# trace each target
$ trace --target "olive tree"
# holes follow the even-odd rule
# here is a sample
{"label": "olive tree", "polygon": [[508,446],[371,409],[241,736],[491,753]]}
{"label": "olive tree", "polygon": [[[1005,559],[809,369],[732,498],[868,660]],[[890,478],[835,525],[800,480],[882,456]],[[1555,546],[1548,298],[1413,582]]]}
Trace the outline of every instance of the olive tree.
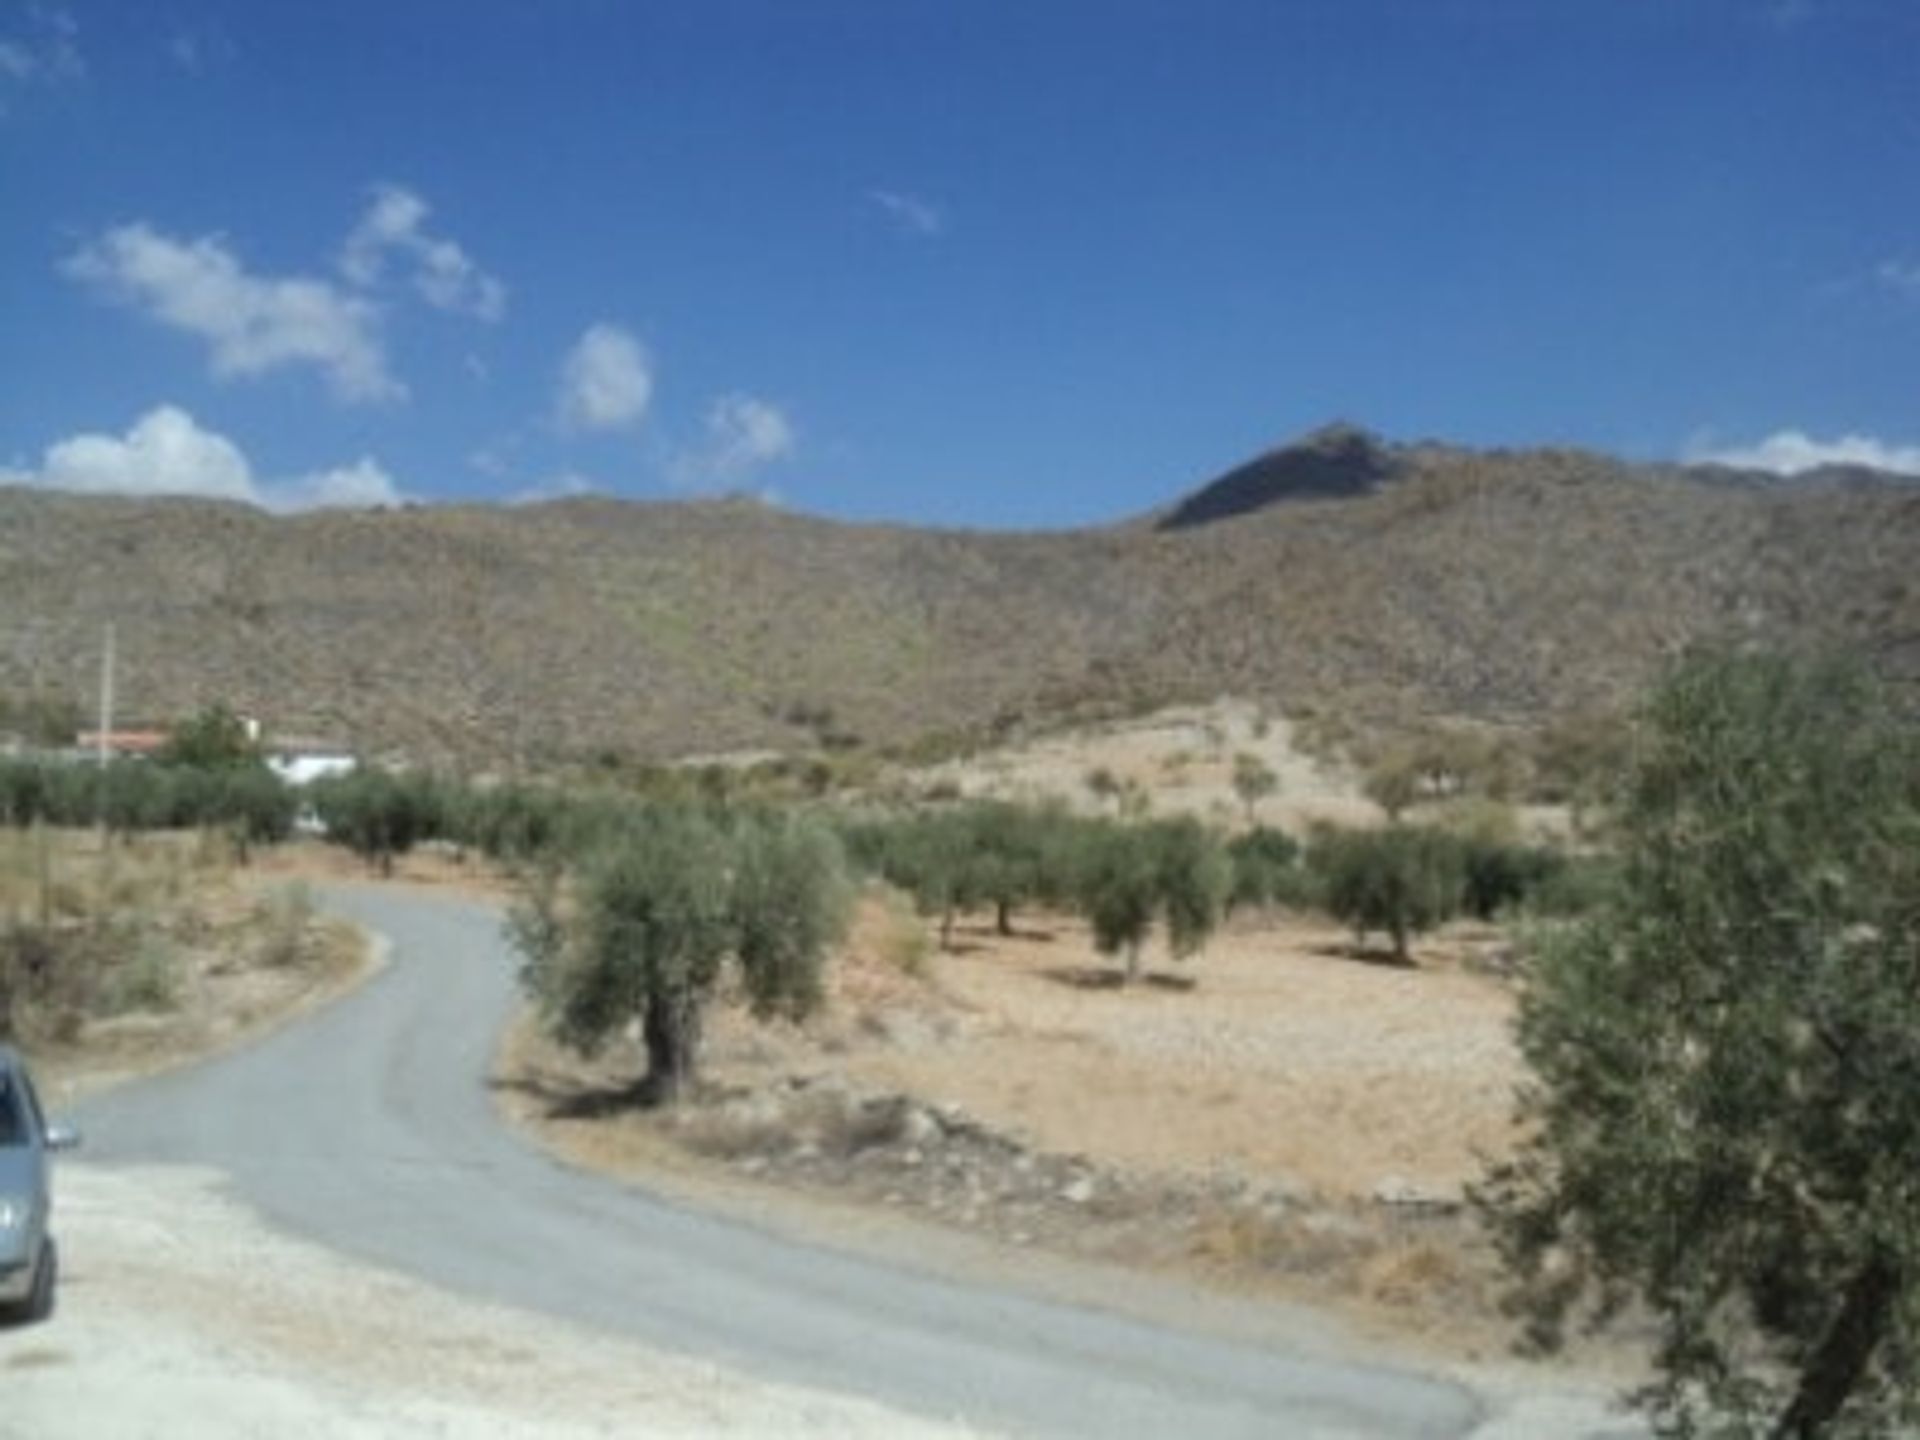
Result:
{"label": "olive tree", "polygon": [[397,774],[368,766],[345,775],[325,778],[310,785],[308,793],[329,839],[352,850],[385,876],[392,875],[394,858],[443,833],[449,796],[431,776],[418,773]]}
{"label": "olive tree", "polygon": [[1658,1321],[1657,1381],[1638,1395],[1666,1433],[1801,1437],[1903,1433],[1920,1418],[1920,868],[1920,752],[1859,670],[1765,656],[1695,655],[1667,677],[1648,702],[1617,811],[1622,853],[1608,902],[1540,948],[1520,1008],[1516,1035],[1534,1076],[1520,1097],[1525,1144],[1479,1190],[1537,1342],[1551,1347],[1581,1311],[1603,1320],[1636,1301]]}
{"label": "olive tree", "polygon": [[1232,787],[1243,805],[1247,824],[1251,827],[1255,822],[1259,804],[1277,792],[1279,787],[1279,777],[1259,756],[1242,751],[1234,756],[1231,777]]}
{"label": "olive tree", "polygon": [[1370,932],[1388,936],[1393,957],[1402,964],[1410,962],[1409,940],[1453,918],[1461,910],[1464,882],[1463,849],[1457,838],[1432,828],[1395,825],[1372,831],[1325,831],[1315,839],[1309,858],[1319,880],[1321,898],[1331,914],[1351,926],[1360,944]]}
{"label": "olive tree", "polygon": [[1232,881],[1231,865],[1217,837],[1190,818],[1137,825],[1094,827],[1085,832],[1077,889],[1079,905],[1091,925],[1097,949],[1104,954],[1125,954],[1124,981],[1138,979],[1141,950],[1156,920],[1164,926],[1169,952],[1182,959],[1201,949],[1221,920]]}
{"label": "olive tree", "polygon": [[208,769],[257,766],[263,763],[259,747],[252,737],[247,721],[224,704],[217,702],[174,724],[156,758],[163,764]]}
{"label": "olive tree", "polygon": [[535,886],[510,919],[510,932],[525,960],[521,978],[554,1036],[587,1055],[637,1021],[648,1064],[638,1094],[649,1103],[674,1102],[696,1078],[704,1012],[731,964],[738,969],[744,993],[755,1015],[802,1017],[820,1001],[823,957],[844,930],[848,896],[840,850],[831,833],[809,820],[773,816],[721,818],[688,807],[649,807],[609,833],[584,860],[566,897],[551,874]]}

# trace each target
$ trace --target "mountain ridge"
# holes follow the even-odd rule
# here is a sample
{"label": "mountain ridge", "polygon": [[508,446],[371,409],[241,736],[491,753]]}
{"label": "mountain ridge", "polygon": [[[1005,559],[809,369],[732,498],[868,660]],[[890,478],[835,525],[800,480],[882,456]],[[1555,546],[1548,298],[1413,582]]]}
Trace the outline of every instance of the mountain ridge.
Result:
{"label": "mountain ridge", "polygon": [[609,752],[655,757],[738,748],[903,744],[929,732],[978,731],[1224,692],[1363,715],[1448,713],[1520,723],[1618,700],[1679,646],[1703,637],[1758,637],[1786,645],[1858,647],[1901,682],[1920,676],[1920,487],[1885,477],[1808,485],[1766,484],[1564,450],[1492,452],[1388,443],[1351,429],[1308,437],[1315,458],[1359,456],[1352,494],[1232,488],[1266,498],[1190,524],[1166,524],[1204,485],[1148,523],[1020,533],[850,524],[743,501],[647,502],[581,497],[518,508],[460,505],[274,516],[231,503],[0,490],[0,690],[93,694],[103,623],[118,627],[123,713],[165,718],[220,699],[283,728],[449,763],[530,763]]}

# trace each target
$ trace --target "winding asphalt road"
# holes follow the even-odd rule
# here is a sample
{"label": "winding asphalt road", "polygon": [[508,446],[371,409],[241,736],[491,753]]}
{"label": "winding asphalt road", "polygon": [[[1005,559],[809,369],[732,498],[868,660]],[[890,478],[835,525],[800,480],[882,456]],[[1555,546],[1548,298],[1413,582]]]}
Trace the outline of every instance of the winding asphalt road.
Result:
{"label": "winding asphalt road", "polygon": [[277,1222],[338,1249],[462,1292],[556,1314],[775,1379],[864,1395],[909,1411],[1017,1434],[1119,1437],[1310,1436],[1465,1436],[1482,1416],[1466,1390],[1415,1374],[1305,1359],[920,1274],[692,1212],[633,1188],[562,1167],[514,1138],[497,1123],[482,1079],[513,997],[513,960],[491,909],[367,888],[326,891],[324,904],[390,939],[393,964],[360,991],[258,1044],[223,1059],[102,1097],[81,1110],[90,1164],[192,1163],[225,1171],[235,1192]]}

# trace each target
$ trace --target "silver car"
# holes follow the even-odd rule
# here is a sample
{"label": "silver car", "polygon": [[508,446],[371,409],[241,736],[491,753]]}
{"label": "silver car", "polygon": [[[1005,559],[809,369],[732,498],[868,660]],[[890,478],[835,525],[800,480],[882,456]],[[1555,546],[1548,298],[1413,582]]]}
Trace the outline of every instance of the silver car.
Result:
{"label": "silver car", "polygon": [[45,1319],[52,1314],[57,1276],[57,1251],[48,1227],[51,1204],[48,1155],[78,1144],[78,1135],[67,1127],[47,1125],[23,1060],[10,1046],[0,1045],[0,1322],[31,1322]]}

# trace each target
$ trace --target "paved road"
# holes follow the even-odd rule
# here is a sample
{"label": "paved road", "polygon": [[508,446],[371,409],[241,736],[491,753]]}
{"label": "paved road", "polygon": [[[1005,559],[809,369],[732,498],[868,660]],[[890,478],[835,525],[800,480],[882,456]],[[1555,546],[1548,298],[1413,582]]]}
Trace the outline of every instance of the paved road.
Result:
{"label": "paved road", "polygon": [[863,1394],[907,1410],[1016,1434],[1092,1436],[1459,1436],[1474,1429],[1480,1409],[1466,1390],[1414,1374],[1327,1363],[1165,1330],[1104,1313],[941,1280],[701,1215],[627,1187],[558,1166],[498,1126],[481,1078],[512,998],[514,962],[489,909],[361,888],[327,891],[326,904],[391,939],[394,963],[362,991],[257,1045],[219,1061],[106,1096],[81,1110],[90,1163],[185,1163],[222,1169],[239,1195],[278,1222],[347,1252],[460,1291],[550,1312],[773,1378]]}

